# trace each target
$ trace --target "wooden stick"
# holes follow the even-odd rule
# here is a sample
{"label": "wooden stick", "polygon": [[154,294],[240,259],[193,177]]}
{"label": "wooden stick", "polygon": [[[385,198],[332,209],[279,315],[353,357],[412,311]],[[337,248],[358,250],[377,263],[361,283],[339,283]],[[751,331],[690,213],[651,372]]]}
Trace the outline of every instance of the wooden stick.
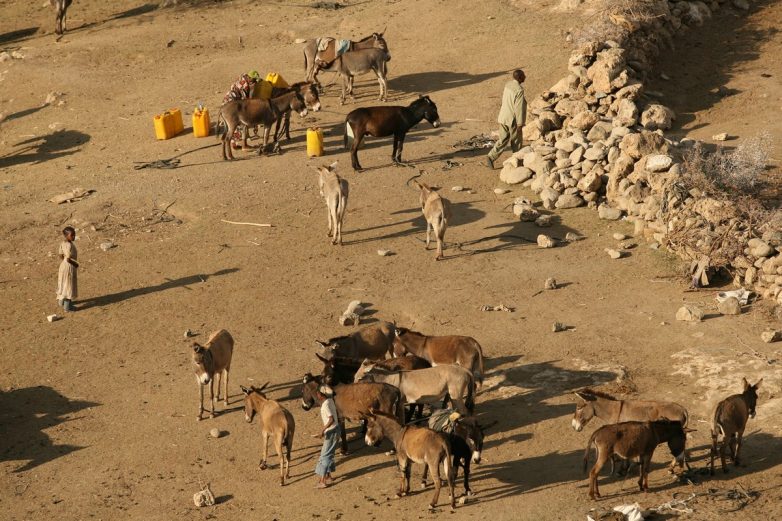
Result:
{"label": "wooden stick", "polygon": [[222,222],[230,224],[239,225],[247,225],[261,227],[271,227],[274,225],[270,224],[266,224],[247,222],[236,222],[223,219],[221,219]]}

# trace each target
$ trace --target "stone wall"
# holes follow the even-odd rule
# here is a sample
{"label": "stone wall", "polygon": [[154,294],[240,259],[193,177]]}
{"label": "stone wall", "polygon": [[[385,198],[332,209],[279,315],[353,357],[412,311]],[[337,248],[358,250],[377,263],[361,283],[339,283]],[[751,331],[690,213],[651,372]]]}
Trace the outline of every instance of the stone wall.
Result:
{"label": "stone wall", "polygon": [[[715,268],[727,268],[735,277],[735,282],[768,297],[782,297],[782,258],[776,248],[782,249],[782,233],[769,231],[762,233],[753,223],[743,222],[729,202],[707,197],[697,190],[684,188],[681,182],[683,156],[696,142],[687,139],[676,141],[665,137],[677,115],[659,101],[658,93],[645,91],[646,79],[654,72],[658,57],[672,46],[682,32],[699,26],[720,8],[748,10],[746,0],[681,1],[651,0],[645,5],[653,7],[654,16],[639,21],[611,14],[611,22],[621,27],[619,41],[593,41],[580,45],[569,57],[568,75],[529,103],[529,118],[523,135],[531,143],[504,163],[499,179],[510,184],[523,183],[537,193],[546,209],[565,209],[586,205],[598,209],[600,219],[616,220],[624,218],[635,222],[636,235],[658,242],[693,263],[694,283],[707,286],[709,273]],[[740,248],[728,260],[716,261],[723,238],[729,235]]]}

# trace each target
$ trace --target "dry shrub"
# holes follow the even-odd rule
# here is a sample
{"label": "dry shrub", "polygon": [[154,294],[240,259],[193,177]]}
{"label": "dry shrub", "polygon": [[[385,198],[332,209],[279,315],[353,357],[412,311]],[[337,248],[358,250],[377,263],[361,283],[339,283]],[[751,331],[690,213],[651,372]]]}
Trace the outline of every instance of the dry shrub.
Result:
{"label": "dry shrub", "polygon": [[585,23],[574,34],[574,41],[578,46],[592,42],[603,42],[611,40],[621,43],[634,32],[668,16],[670,12],[666,0],[595,0],[592,4],[593,13],[585,19]]}
{"label": "dry shrub", "polygon": [[707,195],[721,199],[726,197],[732,199],[745,196],[753,197],[758,195],[763,182],[763,174],[769,161],[772,148],[772,139],[768,131],[746,140],[733,150],[726,150],[721,147],[711,154],[707,153],[698,142],[685,156],[682,180],[688,189],[696,188]]}

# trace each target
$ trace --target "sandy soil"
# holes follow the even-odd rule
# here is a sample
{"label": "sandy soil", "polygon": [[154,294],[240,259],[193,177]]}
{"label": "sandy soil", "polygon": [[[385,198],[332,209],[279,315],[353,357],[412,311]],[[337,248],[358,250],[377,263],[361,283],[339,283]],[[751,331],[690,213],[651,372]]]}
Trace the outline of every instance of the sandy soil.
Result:
{"label": "sandy soil", "polygon": [[[372,319],[390,319],[431,334],[467,334],[478,338],[489,358],[489,375],[477,409],[492,427],[482,464],[473,469],[475,500],[449,514],[442,497],[440,515],[455,519],[584,519],[588,509],[638,501],[647,508],[696,493],[691,519],[722,519],[737,503],[720,495],[739,486],[760,493],[736,519],[774,519],[780,511],[780,371],[778,346],[760,343],[759,332],[774,324],[764,304],[752,306],[740,317],[718,317],[712,291],[685,292],[677,260],[640,242],[624,260],[612,261],[604,252],[614,232],[631,233],[630,223],[601,223],[591,210],[559,212],[552,237],[576,230],[587,240],[543,251],[532,244],[540,229],[514,219],[506,207],[523,189],[496,197],[497,176],[480,166],[481,154],[455,152],[453,142],[492,129],[506,72],[519,64],[528,70],[530,96],[553,83],[564,73],[567,53],[562,36],[573,20],[549,9],[557,2],[375,1],[333,12],[269,2],[227,2],[190,9],[158,10],[140,2],[76,1],[67,34],[58,44],[51,33],[53,14],[36,3],[12,1],[0,21],[1,46],[23,52],[24,59],[0,63],[0,187],[0,281],[5,311],[0,321],[0,508],[7,519],[396,519],[426,518],[431,490],[396,501],[397,474],[392,459],[356,439],[349,456],[338,458],[338,485],[324,491],[312,490],[319,418],[298,406],[299,381],[305,372],[319,370],[313,340],[347,332],[336,319],[352,298],[372,303]],[[359,36],[386,26],[392,54],[390,87],[394,102],[405,103],[424,91],[438,103],[444,126],[436,130],[424,124],[409,136],[404,155],[416,168],[391,168],[388,140],[370,141],[361,155],[367,173],[341,170],[352,186],[343,247],[331,247],[325,234],[326,218],[312,166],[335,159],[347,167],[338,125],[352,106],[339,107],[333,87],[324,99],[325,110],[305,121],[328,129],[326,159],[309,161],[304,154],[303,122],[294,118],[294,139],[279,156],[221,162],[214,140],[182,135],[170,141],[154,141],[151,115],[171,106],[182,106],[187,118],[196,102],[215,108],[234,77],[252,67],[298,80],[303,57],[293,38],[321,35]],[[696,472],[688,485],[666,473],[667,450],[657,451],[648,494],[637,494],[633,480],[604,479],[604,501],[591,503],[580,467],[588,433],[572,431],[573,390],[589,384],[632,395],[675,400],[689,407],[693,421],[693,465],[700,470],[706,465],[709,413],[720,397],[740,390],[741,377],[765,378],[757,417],[748,424],[743,466],[712,478]],[[244,423],[238,385],[267,382],[297,421],[291,484],[279,489],[277,469],[258,471],[259,426]],[[197,397],[184,330],[196,331],[200,340],[222,326],[236,337],[229,409],[215,419],[196,423]],[[455,211],[445,261],[436,263],[422,243],[424,227],[415,193],[403,182],[419,170],[451,200]],[[79,311],[49,325],[44,318],[57,310],[54,298],[59,230],[66,222],[76,224],[81,265]],[[707,320],[698,324],[676,323],[674,313],[684,301],[707,308]],[[188,152],[177,170],[133,169],[133,161],[150,161]],[[97,191],[81,201],[57,206],[46,200],[76,186]],[[208,481],[220,501],[213,508],[195,509],[191,495]],[[375,83],[358,83],[359,104],[374,104]],[[48,91],[64,92],[65,105],[40,108]],[[227,225],[220,219],[273,223],[270,230]],[[515,306],[514,313],[478,311],[482,304]],[[562,289],[538,294],[548,276],[557,277]],[[749,17],[736,26],[748,31],[766,18]],[[565,333],[551,333],[555,320],[574,327]],[[224,438],[208,438],[213,426],[228,432]],[[118,246],[105,253],[98,246],[108,239]],[[746,64],[768,59],[761,49]],[[394,257],[378,257],[379,248],[394,250]],[[762,11],[779,18],[778,3]],[[447,158],[464,164],[445,171]],[[455,184],[471,191],[450,192]]]}

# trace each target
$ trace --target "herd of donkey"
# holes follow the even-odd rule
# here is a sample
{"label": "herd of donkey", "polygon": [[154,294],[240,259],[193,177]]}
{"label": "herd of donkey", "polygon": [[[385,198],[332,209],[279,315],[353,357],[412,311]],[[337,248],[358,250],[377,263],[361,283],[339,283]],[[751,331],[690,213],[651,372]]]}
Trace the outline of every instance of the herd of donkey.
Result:
{"label": "herd of donkey", "polygon": [[[302,408],[307,411],[317,403],[320,384],[332,386],[341,429],[341,452],[348,453],[345,420],[361,423],[365,443],[375,447],[384,439],[390,440],[402,474],[398,496],[409,494],[411,463],[424,464],[423,487],[430,471],[435,491],[429,506],[436,507],[441,489],[441,465],[449,491],[451,508],[455,508],[454,480],[462,466],[465,496],[470,495],[470,463],[480,463],[485,428],[475,414],[475,397],[484,380],[484,353],[476,339],[464,336],[428,336],[381,321],[347,335],[320,342],[325,353],[316,355],[324,365],[320,374],[305,374],[301,388]],[[606,462],[621,463],[625,472],[632,461],[639,464],[639,489],[647,492],[651,458],[657,446],[666,442],[673,457],[670,471],[688,466],[685,449],[689,415],[680,404],[660,401],[623,400],[587,387],[575,393],[579,398],[571,426],[580,432],[594,416],[606,422],[590,436],[584,456],[584,471],[588,466],[591,447],[596,447],[597,459],[589,474],[589,498],[600,498],[597,477]],[[306,115],[308,109],[320,110],[318,72],[323,70],[341,73],[343,86],[342,100],[352,92],[354,76],[373,71],[380,82],[380,99],[385,101],[388,48],[382,33],[375,33],[350,45],[339,55],[334,38],[305,41],[305,70],[308,80],[274,92],[271,100],[243,99],[222,105],[217,124],[227,128],[221,135],[224,159],[233,159],[230,140],[237,128],[251,128],[264,125],[262,154],[266,149],[272,125],[277,125],[273,135],[276,148],[283,133],[289,136],[290,112]],[[392,161],[399,164],[406,132],[424,119],[439,127],[437,107],[428,96],[422,96],[408,106],[380,106],[355,109],[346,116],[345,146],[352,134],[351,160],[354,170],[361,170],[356,153],[365,135],[379,137],[394,135]],[[246,422],[258,415],[262,438],[260,469],[266,469],[269,437],[280,460],[280,484],[289,477],[289,460],[294,441],[295,421],[289,411],[263,393],[268,383],[259,388],[242,386]],[[726,473],[726,451],[738,466],[743,435],[748,419],[755,415],[759,381],[753,385],[743,380],[743,392],[723,399],[715,409],[711,429],[712,440],[710,470],[713,475],[715,455],[719,455]],[[193,362],[200,391],[199,421],[204,413],[204,386],[209,385],[211,405],[210,417],[214,417],[214,384],[217,377],[219,401],[221,384],[224,403],[228,405],[228,378],[235,341],[225,329],[214,333],[204,345],[193,343]],[[327,200],[329,233],[334,244],[341,244],[341,231],[348,194],[348,182],[336,174],[336,164],[319,167],[321,195]],[[442,258],[442,242],[449,212],[447,201],[426,185],[415,180],[421,191],[421,206],[427,222],[427,249],[430,226],[434,229],[438,245],[436,259]],[[423,416],[424,404],[430,407],[428,419]]]}
{"label": "herd of donkey", "polygon": [[[342,435],[342,453],[348,450],[344,421],[361,422],[366,444],[377,447],[384,438],[392,443],[402,476],[398,496],[409,494],[411,463],[424,464],[423,486],[429,471],[432,475],[435,492],[429,508],[437,506],[441,485],[441,464],[449,487],[451,508],[455,507],[454,481],[460,465],[463,469],[465,495],[471,494],[469,484],[470,464],[480,462],[485,430],[475,413],[475,396],[484,380],[484,356],[479,342],[467,336],[428,336],[381,321],[349,334],[321,342],[325,355],[316,355],[324,366],[320,375],[305,374],[301,391],[303,409],[308,410],[317,402],[317,388],[323,384],[332,386]],[[580,432],[594,416],[606,422],[590,436],[583,459],[586,470],[592,445],[596,448],[597,460],[589,474],[589,497],[600,498],[597,475],[607,462],[639,462],[639,490],[647,491],[651,458],[657,446],[666,442],[674,459],[670,468],[686,466],[687,410],[676,402],[623,400],[595,390],[584,389],[576,392],[579,400],[571,423]],[[305,115],[308,107],[319,111],[317,74],[321,69],[340,73],[343,80],[342,102],[352,92],[354,76],[371,71],[377,75],[381,91],[380,98],[385,101],[388,49],[382,33],[375,33],[357,42],[350,42],[343,54],[337,52],[335,39],[305,41],[305,65],[308,81],[296,84],[268,100],[244,99],[223,105],[218,120],[228,127],[223,135],[223,158],[232,158],[229,140],[237,126],[252,127],[264,125],[264,142],[258,153],[265,151],[271,126],[276,123],[275,146],[283,130],[288,136],[290,111]],[[423,119],[439,127],[436,105],[425,95],[406,107],[381,106],[356,109],[346,117],[346,129],[354,138],[351,150],[352,167],[360,171],[356,152],[366,134],[376,137],[394,136],[392,160],[399,164],[406,132]],[[738,466],[743,435],[748,419],[754,417],[760,380],[753,385],[743,379],[743,392],[727,397],[715,407],[711,428],[710,473],[714,473],[714,459],[719,452],[723,471],[727,472],[726,451]],[[268,383],[259,388],[242,386],[246,421],[259,417],[262,439],[261,470],[267,467],[268,444],[270,436],[280,460],[280,484],[289,476],[289,464],[296,426],[292,414],[262,392]],[[204,386],[210,385],[211,417],[215,414],[214,382],[218,379],[218,401],[222,382],[224,405],[228,405],[228,378],[235,341],[227,330],[219,330],[203,345],[194,342],[192,358],[200,392],[199,421],[204,413]],[[329,208],[329,231],[334,243],[341,243],[341,229],[348,192],[348,182],[336,175],[335,164],[319,168],[321,190]],[[442,237],[447,221],[447,202],[425,184],[419,183],[423,211],[427,221],[427,248],[429,241],[429,225],[434,227],[438,243],[437,259],[442,257]],[[58,35],[62,32],[62,18],[70,2],[58,1]],[[424,404],[436,409],[422,423]]]}

